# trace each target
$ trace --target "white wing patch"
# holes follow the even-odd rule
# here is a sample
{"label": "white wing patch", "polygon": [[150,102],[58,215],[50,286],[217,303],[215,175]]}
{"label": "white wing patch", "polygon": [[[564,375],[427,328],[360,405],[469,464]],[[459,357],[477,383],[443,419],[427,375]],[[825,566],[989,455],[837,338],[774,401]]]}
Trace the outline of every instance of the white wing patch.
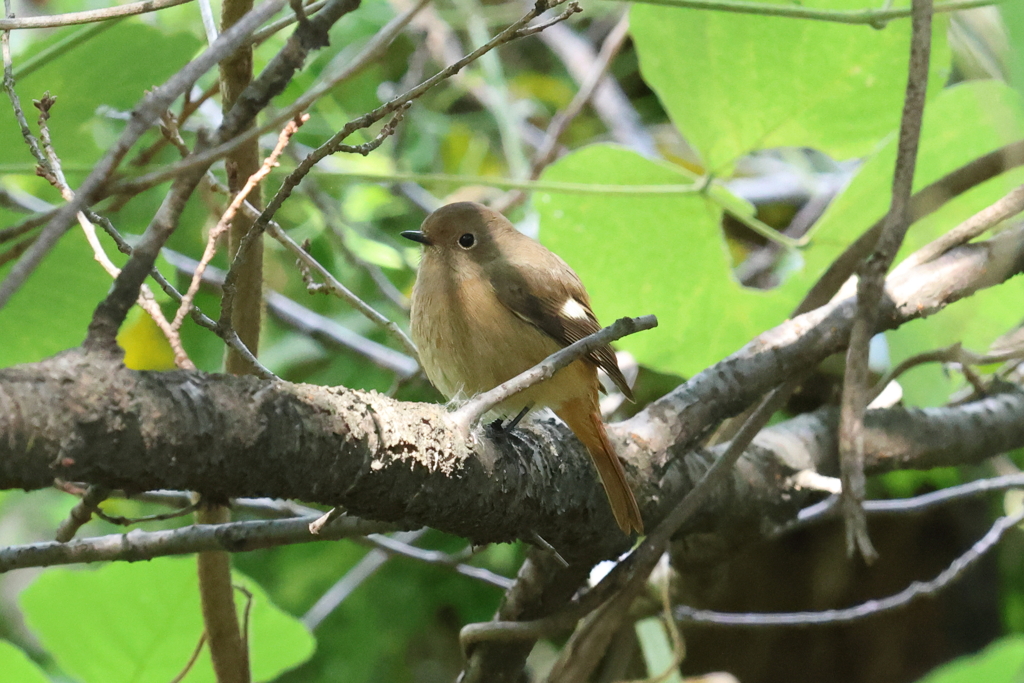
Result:
{"label": "white wing patch", "polygon": [[584,319],[588,319],[588,314],[586,308],[573,298],[569,297],[566,301],[561,310],[561,315],[567,318]]}

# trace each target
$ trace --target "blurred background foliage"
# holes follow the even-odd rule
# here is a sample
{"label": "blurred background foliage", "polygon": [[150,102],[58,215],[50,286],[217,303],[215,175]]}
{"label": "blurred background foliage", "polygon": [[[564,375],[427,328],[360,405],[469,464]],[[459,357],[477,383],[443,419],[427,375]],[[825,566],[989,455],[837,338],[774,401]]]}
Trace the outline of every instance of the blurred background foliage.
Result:
{"label": "blurred background foliage", "polygon": [[[622,340],[640,367],[635,410],[781,321],[839,252],[886,211],[906,74],[909,21],[893,21],[885,29],[644,5],[589,2],[571,22],[501,48],[415,102],[396,134],[369,156],[336,155],[321,162],[276,216],[281,225],[348,288],[404,327],[418,249],[397,236],[445,200],[502,201],[524,183],[533,191],[508,216],[565,258],[586,282],[600,318],[657,313],[659,331]],[[238,581],[253,595],[249,619],[255,679],[295,682],[451,681],[462,666],[457,636],[461,624],[491,618],[502,591],[438,567],[396,557],[370,571],[368,548],[352,540],[259,551],[235,556]],[[0,577],[1,678],[13,681],[169,681],[184,666],[202,631],[190,560],[168,558],[139,565],[26,570]],[[24,104],[48,92],[58,98],[48,126],[72,188],[77,185],[118,135],[133,104],[205,47],[206,38],[196,3],[138,17],[78,27],[11,33],[17,88]],[[919,188],[970,160],[1024,136],[1024,2],[936,18],[929,95],[915,186]],[[322,97],[263,188],[271,194],[298,159],[343,126],[478,45],[522,13],[521,4],[446,0],[427,7],[381,58]],[[326,319],[374,343],[395,348],[383,332],[338,299],[308,293],[290,254],[268,238],[265,261],[266,288],[301,305],[299,323],[269,305],[260,357],[286,380],[386,391],[408,401],[439,398],[422,378],[403,376],[311,327]],[[0,367],[40,360],[81,342],[91,313],[110,285],[81,234],[71,231],[0,315]],[[880,338],[872,360],[879,372],[909,356],[957,341],[980,352],[1021,321],[1024,280],[1018,279]],[[617,119],[599,106],[584,108],[560,138],[560,158],[531,183],[531,158],[553,117],[572,100],[605,38],[627,14],[631,33],[611,65],[609,89],[627,114]],[[410,6],[405,0],[366,0],[331,31],[331,47],[314,55],[270,110],[281,110],[315,83],[344,66],[385,24]],[[0,117],[0,231],[61,200],[58,193],[38,176],[8,107]],[[1018,542],[1004,545],[998,568],[997,628],[987,636],[950,644],[944,655],[873,680],[912,680],[936,663],[1024,629],[1024,550]],[[0,544],[45,540],[76,501],[69,495],[49,492],[0,492]],[[188,259],[198,259],[226,198],[197,192],[158,266],[182,290],[188,286]],[[1009,635],[987,650],[929,675],[928,682],[1017,680],[1024,652],[1019,636]],[[918,247],[1023,182],[1020,170],[1003,175],[956,199],[912,229],[903,253]],[[135,311],[118,337],[131,368],[162,370],[173,367],[173,355],[151,319]],[[965,385],[958,375],[931,364],[901,378],[904,400],[916,406],[943,405]],[[891,474],[872,483],[878,496],[910,494],[989,474],[983,467]],[[142,232],[167,190],[168,184],[98,207],[130,239]],[[186,319],[183,346],[201,370],[221,371],[224,349],[218,337]],[[135,176],[178,159],[154,129],[121,173]],[[469,562],[513,578],[525,551],[519,545],[483,548]],[[102,0],[36,0],[13,5],[19,17],[104,7]],[[779,249],[759,266],[755,258],[771,251],[752,226],[811,235],[805,247]],[[331,588],[352,581],[352,591],[311,631],[302,619]],[[665,632],[647,624],[636,631],[651,674],[664,658]],[[216,96],[204,102],[182,127],[187,141],[220,120]],[[838,374],[826,367],[803,392],[811,404],[834,400]],[[146,502],[112,499],[103,505],[108,514],[134,517],[163,509]],[[459,553],[465,542],[431,530],[416,541],[423,548]],[[288,29],[271,34],[256,50],[257,71],[284,43]],[[218,292],[213,285],[202,288],[195,302],[211,317],[218,315]],[[801,5],[829,9],[875,7],[863,0],[814,0]],[[185,681],[213,680],[203,655]],[[3,272],[29,234],[0,251]],[[91,535],[119,532],[119,527],[97,519],[86,530]],[[216,86],[213,72],[199,81],[193,99]],[[542,670],[548,643],[535,651],[535,669]],[[149,523],[146,528],[172,528],[180,522]],[[176,306],[156,293],[168,316]],[[223,249],[212,265],[227,268]],[[766,673],[740,680],[777,680]],[[364,130],[348,142],[370,140]],[[116,264],[125,259],[107,244]]]}

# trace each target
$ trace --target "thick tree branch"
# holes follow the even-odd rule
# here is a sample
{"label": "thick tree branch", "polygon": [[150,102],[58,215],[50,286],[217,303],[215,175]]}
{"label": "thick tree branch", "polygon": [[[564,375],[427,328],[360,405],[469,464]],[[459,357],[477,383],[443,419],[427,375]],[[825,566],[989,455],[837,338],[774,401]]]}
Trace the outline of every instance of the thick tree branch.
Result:
{"label": "thick tree branch", "polygon": [[[248,495],[299,499],[345,507],[354,514],[412,527],[433,526],[483,543],[540,534],[571,562],[613,556],[624,549],[584,450],[561,424],[535,419],[508,436],[480,430],[467,438],[440,406],[399,403],[373,393],[185,372],[153,373],[129,371],[108,357],[75,350],[41,363],[0,370],[0,488],[39,488],[49,486],[55,477],[129,491],[172,488],[198,491],[216,501]],[[641,504],[656,523],[706,469],[708,454],[688,453],[693,438],[796,370],[840,349],[849,332],[855,303],[849,298],[781,325],[649,407],[640,417],[612,427],[609,434],[633,471]],[[985,242],[959,247],[889,284],[881,318],[886,328],[929,313],[980,288],[999,282],[1024,267],[1018,228]],[[898,425],[886,433],[883,452],[900,467],[943,462],[977,446],[979,458],[1008,449],[1022,422],[1015,399],[997,396],[933,419],[922,410],[921,433],[911,432],[921,451],[893,448],[906,438]],[[781,465],[760,475],[771,481]],[[868,454],[875,443],[869,420]]]}
{"label": "thick tree branch", "polygon": [[[795,317],[757,337],[735,353],[702,372],[620,425],[652,450],[661,451],[693,443],[720,421],[738,413],[787,378],[845,348],[854,317],[856,302],[852,294]],[[889,278],[881,303],[876,331],[892,329],[912,319],[932,315],[951,303],[1021,272],[1024,264],[1024,228],[1018,227],[1006,231],[990,240],[959,247],[918,268]]]}

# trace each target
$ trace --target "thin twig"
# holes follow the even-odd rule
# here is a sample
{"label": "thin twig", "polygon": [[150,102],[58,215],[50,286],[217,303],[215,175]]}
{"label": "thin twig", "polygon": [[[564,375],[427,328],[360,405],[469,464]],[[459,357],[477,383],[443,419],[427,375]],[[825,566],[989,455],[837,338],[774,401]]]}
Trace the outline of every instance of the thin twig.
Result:
{"label": "thin twig", "polygon": [[[29,125],[15,88],[12,57],[10,47],[10,35],[9,30],[3,30],[0,40],[4,70],[3,87],[10,101],[23,138],[28,145],[33,156],[40,164],[45,166],[46,159],[35,137],[31,132]],[[5,17],[14,17],[11,7],[11,0],[4,0]]]}
{"label": "thin twig", "polygon": [[[178,330],[191,306],[191,303],[201,283],[203,272],[215,253],[218,238],[226,232],[248,196],[278,163],[278,158],[298,128],[308,120],[309,115],[303,115],[288,123],[280,133],[275,148],[265,160],[258,171],[250,176],[244,185],[234,197],[214,228],[210,230],[204,253],[192,277],[189,288],[183,297],[172,324]],[[221,324],[230,324],[234,289],[225,285],[222,303]],[[233,282],[235,277],[229,272],[225,280]]]}
{"label": "thin twig", "polygon": [[[913,14],[910,8],[895,8],[844,10],[828,10],[811,8],[793,4],[778,5],[759,1],[735,0],[637,0],[644,4],[648,4],[755,15],[803,19],[855,25],[864,25],[882,29],[890,20],[907,18]],[[1006,0],[954,0],[935,4],[934,12],[951,12],[1000,4]]]}
{"label": "thin twig", "polygon": [[196,511],[201,503],[196,501],[178,509],[166,513],[162,513],[133,518],[106,514],[99,509],[95,511],[96,516],[109,523],[121,526],[132,526],[146,522],[157,521],[164,521],[188,515]]}
{"label": "thin twig", "polygon": [[207,636],[206,632],[204,631],[201,636],[188,661],[182,670],[169,683],[180,683],[191,670],[198,658],[206,642]]}
{"label": "thin twig", "polygon": [[864,416],[868,403],[868,355],[870,338],[874,335],[886,274],[901,245],[910,222],[910,202],[927,86],[931,40],[932,0],[913,0],[912,35],[906,94],[901,122],[890,209],[873,252],[858,269],[857,314],[850,336],[843,387],[839,433],[841,476],[843,484],[843,505],[848,553],[859,551],[868,563],[878,557],[867,533],[866,520],[860,505],[864,497]]}
{"label": "thin twig", "polygon": [[[326,344],[335,345],[362,355],[379,367],[397,374],[400,379],[407,379],[419,373],[419,366],[416,360],[400,352],[361,336],[328,317],[315,312],[280,293],[268,289],[265,293],[266,304],[270,313],[286,324],[311,337]],[[165,248],[162,253],[165,259],[184,274],[192,274],[198,262],[181,254]],[[225,271],[209,266],[204,273],[203,282],[218,289],[223,285]],[[207,319],[210,325],[203,323],[204,328],[212,325],[212,331],[217,332],[215,321]],[[253,211],[252,216],[258,215]]]}
{"label": "thin twig", "polygon": [[1014,349],[1001,353],[981,355],[966,349],[959,342],[945,348],[924,352],[907,358],[887,373],[885,377],[878,381],[867,396],[869,404],[874,401],[889,384],[907,371],[922,364],[934,362],[951,363],[957,363],[966,371],[972,366],[984,365],[1003,362],[1021,357],[1024,353],[1021,349]]}
{"label": "thin twig", "polygon": [[471,425],[501,402],[530,387],[553,376],[558,371],[602,346],[629,335],[655,328],[658,323],[656,316],[648,315],[636,318],[621,318],[611,325],[553,353],[535,366],[498,386],[473,398],[451,414],[452,421],[464,430],[468,430]]}
{"label": "thin twig", "polygon": [[986,534],[930,581],[912,583],[905,589],[893,595],[868,601],[849,608],[808,612],[786,613],[724,613],[707,610],[700,610],[685,606],[677,606],[674,611],[675,618],[684,622],[731,626],[763,627],[794,626],[801,627],[852,622],[880,613],[904,607],[919,598],[933,596],[960,578],[997,544],[1007,530],[1012,529],[1024,519],[1024,508],[1013,514],[998,518]]}
{"label": "thin twig", "polygon": [[[351,593],[375,573],[390,557],[388,553],[375,548],[366,554],[317,600],[315,604],[302,616],[301,621],[310,631],[314,631]],[[413,543],[425,534],[426,529],[394,533],[395,539],[407,544]]]}
{"label": "thin twig", "polygon": [[144,1],[100,9],[44,16],[40,16],[16,19],[8,12],[8,18],[0,20],[0,31],[24,29],[49,28],[105,21],[119,18],[153,12],[191,2],[191,0],[144,0]]}
{"label": "thin twig", "polygon": [[[252,45],[258,45],[277,32],[298,21],[297,14],[294,12],[273,22],[254,32],[252,36]],[[304,16],[308,17],[323,8],[327,0],[314,0],[302,6]]]}
{"label": "thin twig", "polygon": [[[612,62],[622,48],[628,35],[629,22],[628,13],[624,13],[606,38],[597,57],[586,78],[573,98],[567,106],[553,117],[547,129],[544,139],[532,159],[529,175],[530,180],[537,180],[543,171],[554,159],[558,151],[559,139],[593,96],[597,88],[602,82]],[[491,208],[503,213],[526,199],[526,192],[516,191]]]}
{"label": "thin twig", "polygon": [[458,557],[439,551],[422,549],[383,535],[373,534],[361,539],[357,538],[353,539],[356,543],[369,544],[387,553],[398,555],[416,560],[424,563],[446,567],[452,569],[459,574],[507,590],[514,584],[513,580],[482,568],[464,564]]}
{"label": "thin twig", "polygon": [[[349,291],[339,282],[321,265],[285,234],[275,222],[270,221],[269,228],[271,235],[280,240],[276,235],[283,235],[283,243],[310,267],[316,269],[333,288],[336,294],[344,298],[343,293]],[[250,358],[250,363],[257,363],[254,367],[263,368],[237,336],[227,327],[215,322],[212,329],[237,351]],[[162,131],[164,135],[183,155],[187,155],[189,151],[178,131],[172,116],[165,116],[163,120]],[[224,194],[230,194],[227,189],[211,172],[207,172],[203,179],[209,187]],[[243,200],[241,208],[247,216],[255,221],[262,213],[248,202]],[[235,261],[243,262],[248,249],[243,242],[236,254]],[[260,374],[265,378],[275,378],[273,374],[264,368]],[[356,351],[364,352],[366,348],[362,345],[354,344]],[[284,307],[292,310],[282,300],[278,308]],[[218,284],[223,286],[226,280],[225,275]],[[379,359],[381,354],[372,354],[371,357]],[[403,371],[407,373],[406,364],[402,362]],[[335,337],[344,337],[345,335],[336,332]],[[372,307],[364,304],[368,310],[373,311]],[[394,329],[401,333],[400,329],[395,324]],[[353,298],[361,302],[353,293]],[[339,329],[331,326],[332,331]],[[250,243],[256,238],[252,237]],[[255,234],[250,230],[250,235]]]}
{"label": "thin twig", "polygon": [[[240,244],[234,261],[244,262],[249,248],[267,227],[277,211],[295,188],[312,167],[308,161],[325,147],[324,146],[311,153],[284,179],[281,186],[253,224],[245,238]],[[377,148],[394,133],[409,107],[409,102],[398,107],[392,118],[371,141],[357,146],[343,144],[339,141],[331,147],[330,153],[341,152],[359,154],[365,156]],[[233,262],[232,270],[237,267]],[[324,154],[319,159],[328,155]]]}
{"label": "thin twig", "polygon": [[322,278],[333,294],[349,302],[355,309],[390,333],[393,337],[401,343],[406,352],[413,358],[418,358],[418,352],[413,342],[398,325],[381,314],[362,300],[333,276],[326,268],[310,255],[286,233],[275,224],[271,223],[267,229],[268,234],[279,242],[299,259],[317,273]]}
{"label": "thin twig", "polygon": [[301,189],[318,209],[325,223],[336,239],[342,254],[349,263],[365,272],[375,284],[380,294],[404,311],[409,311],[409,300],[387,277],[379,266],[368,262],[357,255],[350,246],[346,233],[346,226],[339,220],[337,204],[331,196],[321,188],[314,177],[307,175]]}
{"label": "thin twig", "polygon": [[60,525],[55,534],[55,541],[64,542],[70,541],[81,527],[88,523],[94,514],[99,514],[99,504],[108,497],[110,490],[99,486],[90,486],[83,494],[80,501],[73,507],[68,516]]}
{"label": "thin twig", "polygon": [[[1024,488],[1024,474],[1017,473],[976,480],[965,484],[957,485],[913,497],[888,500],[867,500],[863,505],[865,512],[870,515],[890,515],[919,514],[939,506],[990,492]],[[776,531],[772,533],[772,537],[778,537],[834,517],[838,510],[838,496],[831,496],[826,499],[802,509],[795,520],[784,525]]]}
{"label": "thin twig", "polygon": [[[64,200],[70,202],[75,196],[63,174],[61,162],[52,144],[47,121],[56,99],[46,92],[41,100],[32,101],[40,113],[38,122],[40,133],[40,139],[45,158],[39,165],[38,173],[52,184],[60,193]],[[174,355],[176,367],[193,371],[196,367],[184,349],[177,327],[172,327],[164,315],[151,290],[147,284],[142,283],[136,303],[147,313],[164,335]],[[120,273],[120,269],[110,260],[98,238],[94,224],[84,210],[77,213],[77,219],[93,252],[94,260],[115,280]]]}
{"label": "thin twig", "polygon": [[238,552],[298,543],[345,538],[395,530],[393,524],[346,517],[325,528],[320,535],[310,535],[308,527],[313,517],[235,522],[207,525],[193,525],[176,529],[148,532],[134,530],[128,533],[74,540],[67,543],[46,542],[0,547],[0,574],[19,568],[124,560],[137,561],[172,555],[223,550]]}
{"label": "thin twig", "polygon": [[[221,35],[214,44],[190,62],[161,86],[150,91],[134,109],[126,127],[117,140],[97,163],[77,191],[74,200],[59,209],[30,248],[7,273],[0,285],[0,309],[5,305],[72,225],[78,212],[93,202],[100,189],[141,136],[147,132],[152,124],[170,105],[176,98],[190,88],[199,77],[236,49],[261,24],[281,8],[286,0],[266,0],[263,4],[255,8],[241,20]],[[160,217],[165,220],[172,219],[177,206],[167,206],[168,212]],[[9,48],[5,53],[5,85],[9,66]]]}
{"label": "thin twig", "polygon": [[[563,4],[567,0],[555,0],[547,5],[542,0],[517,21],[512,24],[490,41],[409,90],[374,110],[349,122],[329,140],[314,151],[303,163],[311,168],[322,159],[334,153],[339,145],[353,133],[373,125],[424,94],[483,55],[499,46],[524,36],[524,27],[536,16],[556,6]],[[306,109],[329,89],[324,83],[299,98],[279,115],[263,126],[238,135],[228,141],[150,174],[135,179],[112,184],[110,194],[130,193],[134,194],[166,181],[194,167],[206,167],[247,141],[282,125],[296,113]],[[369,48],[357,58],[362,66],[363,54],[369,54]],[[409,12],[419,9],[419,4]]]}
{"label": "thin twig", "polygon": [[893,270],[893,274],[901,274],[912,268],[935,259],[950,249],[972,240],[1002,222],[1024,211],[1024,184],[1014,189],[997,201],[910,255]]}

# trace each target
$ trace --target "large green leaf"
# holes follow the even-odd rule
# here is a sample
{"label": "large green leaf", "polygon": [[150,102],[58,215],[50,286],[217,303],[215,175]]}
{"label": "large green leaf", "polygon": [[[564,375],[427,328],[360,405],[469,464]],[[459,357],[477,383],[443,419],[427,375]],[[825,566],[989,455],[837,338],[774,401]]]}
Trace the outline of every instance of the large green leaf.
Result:
{"label": "large green leaf", "polygon": [[[658,95],[669,116],[711,170],[722,173],[743,155],[753,150],[783,146],[805,146],[819,149],[839,159],[865,154],[898,125],[906,83],[906,67],[909,55],[910,21],[893,21],[883,30],[834,23],[635,4],[630,13],[631,32],[639,54],[642,76]],[[945,81],[949,60],[944,19],[935,18],[930,91],[936,93]],[[799,4],[826,9],[876,8],[880,3],[861,0],[818,0]]]}
{"label": "large green leaf", "polygon": [[[92,258],[92,253],[80,228],[76,226],[58,244],[10,301],[0,311],[0,367],[41,360],[57,352],[82,343],[93,311],[109,290],[112,280]],[[8,268],[0,268],[0,277],[9,272]]]}
{"label": "large green leaf", "polygon": [[3,673],[5,682],[14,683],[49,683],[50,679],[42,671],[24,652],[6,640],[0,640],[0,669]]}
{"label": "large green leaf", "polygon": [[[743,288],[732,278],[721,235],[719,210],[699,195],[537,193],[542,240],[575,267],[591,293],[596,312],[605,322],[622,315],[658,313],[661,326],[656,330],[620,341],[644,365],[689,376],[732,352],[759,333],[782,321],[833,259],[887,210],[895,155],[894,136],[864,167],[822,218],[811,246],[800,253],[802,264],[779,289],[767,293]],[[916,183],[918,189],[965,163],[1024,134],[1024,115],[1015,93],[1004,85],[988,81],[967,83],[942,92],[926,109]],[[957,340],[982,349],[995,335],[1007,329],[1024,305],[1024,282],[1014,281],[973,296],[970,304],[958,304],[927,321],[910,324],[893,336],[896,361],[908,354]],[[599,145],[577,150],[547,169],[544,180],[602,184],[686,184],[693,179],[680,169],[650,161],[622,149]],[[912,228],[904,251],[919,247],[1021,182],[1020,174],[1008,173],[964,195]],[[910,388],[907,397],[926,404],[941,401],[947,393],[922,383],[920,392]]]}
{"label": "large green leaf", "polygon": [[1024,638],[1018,635],[1005,637],[995,642],[977,654],[959,658],[937,669],[919,681],[921,683],[1008,683],[1019,681],[1021,671],[1024,666]]}
{"label": "large green leaf", "polygon": [[[664,370],[689,375],[722,358],[750,338],[784,318],[786,305],[777,295],[743,288],[732,278],[721,230],[721,209],[700,195],[561,194],[537,192],[534,199],[541,215],[541,240],[573,266],[589,290],[596,314],[606,323],[624,315],[658,314],[660,325],[656,330],[626,338],[618,344],[633,353],[641,363]],[[559,161],[545,172],[543,180],[583,183],[637,185],[693,183],[693,176],[679,168],[647,160],[630,151],[604,145],[585,147]]]}
{"label": "large green leaf", "polygon": [[[164,683],[183,670],[203,631],[194,559],[164,558],[139,564],[114,563],[95,570],[49,569],[21,594],[21,603],[28,625],[65,672],[85,683]],[[233,582],[244,586],[254,595],[248,628],[253,680],[270,680],[307,659],[314,649],[313,638],[299,622],[274,606],[261,588],[246,577],[236,574]],[[185,680],[191,683],[214,681],[207,648]],[[245,599],[238,595],[239,611],[243,611]]]}
{"label": "large green leaf", "polygon": [[[16,88],[34,132],[38,134],[34,124],[38,114],[30,103],[48,91],[58,99],[48,123],[57,155],[72,167],[95,161],[102,152],[94,138],[94,125],[98,120],[97,110],[103,107],[127,112],[143,96],[145,91],[161,84],[191,58],[201,44],[196,37],[185,33],[166,34],[136,19],[125,21],[67,52],[18,82]],[[0,163],[32,162],[10,110],[8,106],[0,118]]]}

